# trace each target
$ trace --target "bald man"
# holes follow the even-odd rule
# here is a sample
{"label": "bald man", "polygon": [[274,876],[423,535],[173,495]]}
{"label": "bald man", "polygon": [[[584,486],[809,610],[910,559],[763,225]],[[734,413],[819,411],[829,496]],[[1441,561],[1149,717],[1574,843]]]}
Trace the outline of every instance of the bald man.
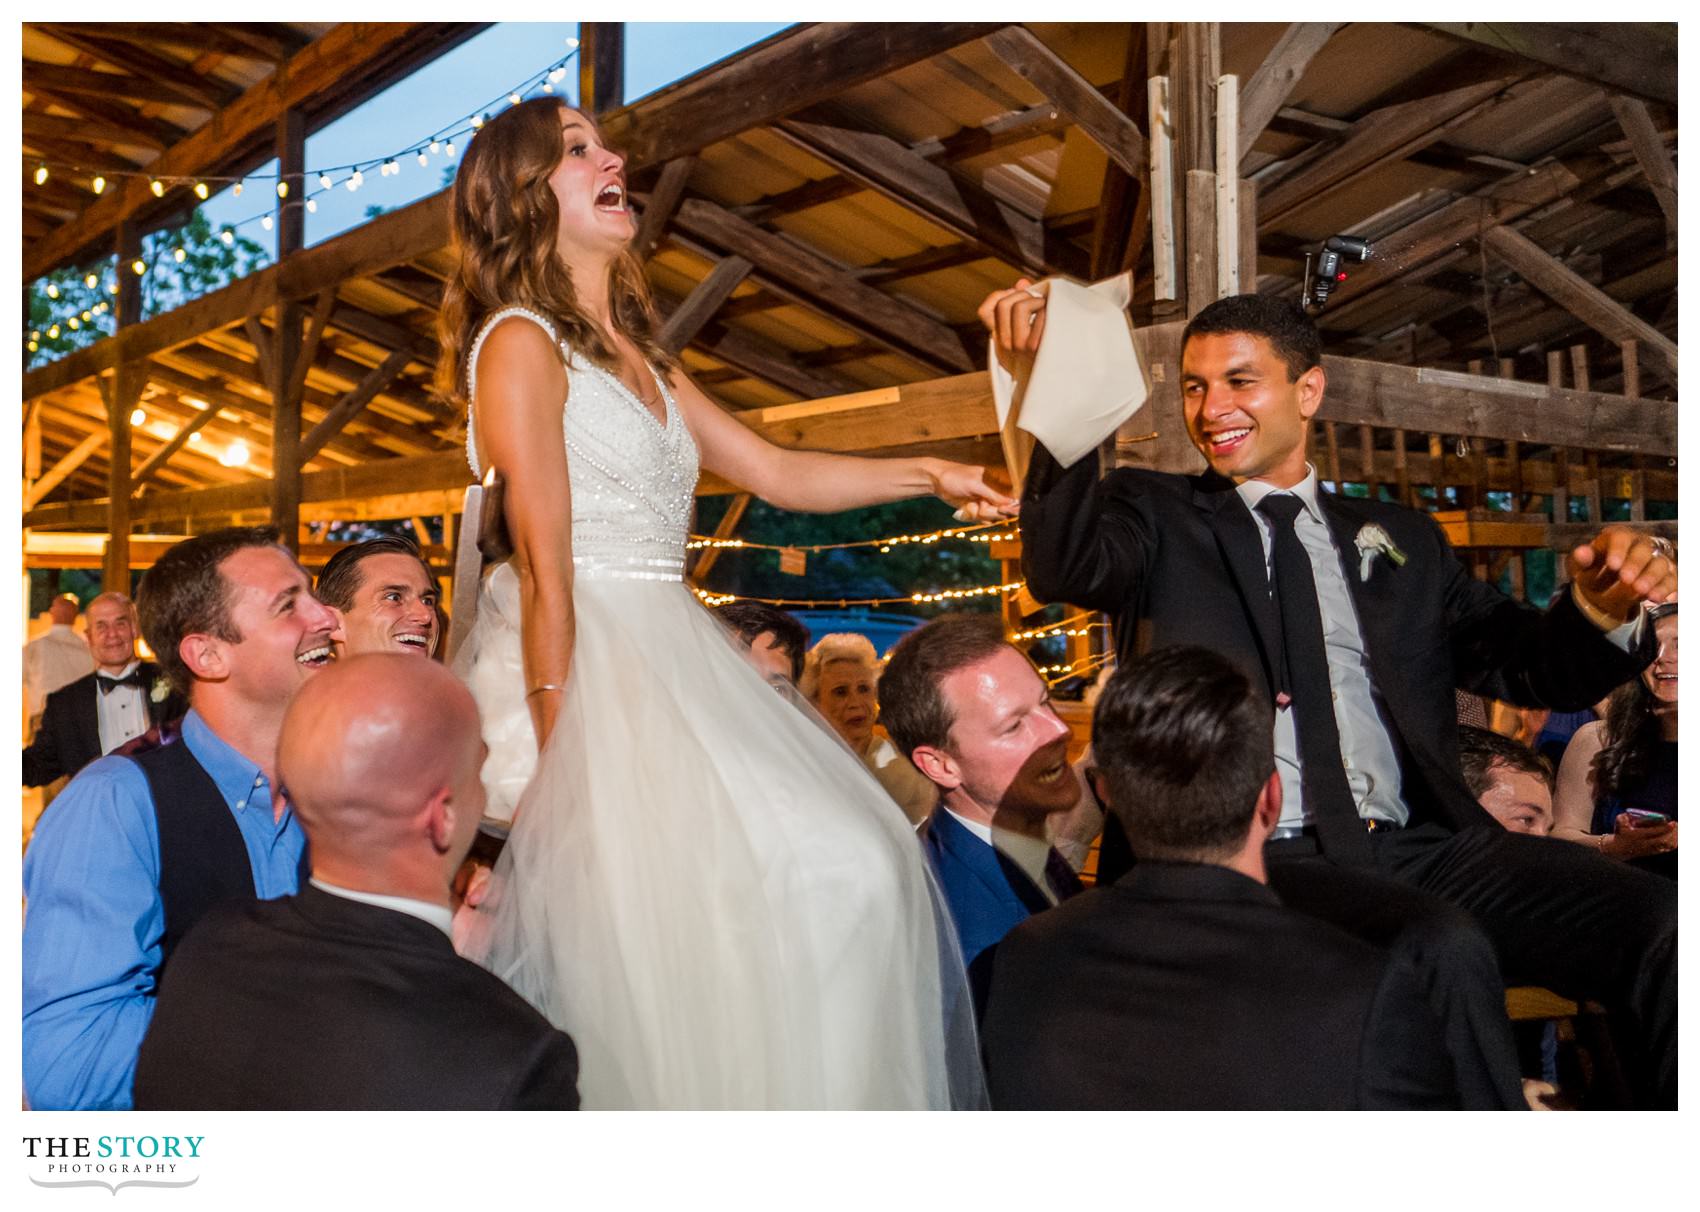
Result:
{"label": "bald man", "polygon": [[476,707],[461,683],[439,665],[400,654],[372,654],[343,659],[301,690],[284,721],[277,765],[309,840],[313,877],[297,896],[228,907],[206,917],[183,942],[165,979],[136,1070],[135,1106],[144,1109],[577,1109],[575,1045],[492,974],[455,954],[450,942],[450,878],[467,851],[485,804],[479,774],[484,755]]}

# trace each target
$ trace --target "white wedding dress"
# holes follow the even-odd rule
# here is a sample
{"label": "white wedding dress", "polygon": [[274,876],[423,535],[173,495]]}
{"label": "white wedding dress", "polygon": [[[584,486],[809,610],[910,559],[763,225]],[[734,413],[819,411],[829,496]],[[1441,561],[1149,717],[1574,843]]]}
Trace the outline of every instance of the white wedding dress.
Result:
{"label": "white wedding dress", "polygon": [[[617,378],[561,347],[571,387],[564,418],[571,493],[576,641],[557,723],[539,756],[523,694],[518,577],[506,563],[488,572],[473,635],[455,664],[479,702],[489,754],[483,771],[493,816],[518,815],[464,949],[572,1036],[580,1053],[580,1090],[585,1108],[933,1108],[983,1105],[969,999],[953,932],[910,825],[854,753],[757,675],[681,578],[698,465],[696,447],[667,389],[665,427]],[[520,316],[556,335],[543,318],[513,307],[492,315],[471,350],[469,381],[484,338],[498,322]],[[469,416],[468,454],[475,476],[483,473]]]}

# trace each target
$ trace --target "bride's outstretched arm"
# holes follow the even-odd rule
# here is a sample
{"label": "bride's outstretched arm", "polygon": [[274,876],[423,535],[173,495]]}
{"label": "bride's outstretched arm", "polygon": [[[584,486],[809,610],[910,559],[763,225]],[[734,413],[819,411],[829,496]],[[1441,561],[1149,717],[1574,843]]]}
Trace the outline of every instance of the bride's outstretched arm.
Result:
{"label": "bride's outstretched arm", "polygon": [[1018,501],[988,479],[984,468],[933,458],[875,458],[785,449],[768,442],[714,404],[682,371],[674,371],[669,381],[701,453],[702,466],[779,507],[804,512],[832,512],[932,494],[960,508],[966,519],[988,521],[1015,515]]}
{"label": "bride's outstretched arm", "polygon": [[571,510],[562,403],[567,397],[568,379],[552,344],[537,326],[518,319],[502,322],[488,335],[480,356],[474,409],[479,449],[505,480],[504,518],[515,550],[513,562],[520,583],[523,660],[527,701],[540,748],[551,731],[568,676],[575,635],[572,596]]}

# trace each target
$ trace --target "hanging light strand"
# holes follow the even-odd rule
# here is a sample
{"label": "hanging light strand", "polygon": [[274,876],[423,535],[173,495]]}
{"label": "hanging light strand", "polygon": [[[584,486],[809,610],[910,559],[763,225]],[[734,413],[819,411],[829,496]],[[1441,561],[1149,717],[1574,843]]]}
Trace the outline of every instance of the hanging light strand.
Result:
{"label": "hanging light strand", "polygon": [[951,589],[917,593],[904,597],[891,597],[858,599],[823,597],[802,599],[758,597],[734,594],[722,594],[700,589],[694,590],[705,605],[716,606],[735,601],[749,601],[779,606],[819,608],[929,604],[1017,592],[1024,587],[1024,582],[1016,581],[965,589]]}

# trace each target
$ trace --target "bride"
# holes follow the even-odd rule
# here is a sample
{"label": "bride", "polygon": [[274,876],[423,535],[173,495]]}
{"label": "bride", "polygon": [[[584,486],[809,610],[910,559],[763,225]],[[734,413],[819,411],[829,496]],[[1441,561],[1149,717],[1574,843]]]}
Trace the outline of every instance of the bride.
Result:
{"label": "bride", "polygon": [[969,1001],[952,930],[905,817],[856,757],[792,703],[770,692],[683,582],[684,549],[699,465],[789,510],[835,511],[931,493],[983,520],[1011,515],[1017,502],[988,485],[981,469],[934,459],[863,459],[772,447],[709,400],[655,340],[644,274],[626,247],[635,232],[619,155],[604,147],[592,121],[553,97],[511,106],[477,133],[457,173],[451,210],[459,263],[443,300],[439,387],[469,406],[468,453],[474,474],[501,471],[514,556],[489,572],[474,633],[457,663],[479,700],[489,752],[484,774],[494,812],[511,811],[515,823],[465,947],[576,1039],[586,1108],[910,1108],[976,1105],[981,1097]]}

